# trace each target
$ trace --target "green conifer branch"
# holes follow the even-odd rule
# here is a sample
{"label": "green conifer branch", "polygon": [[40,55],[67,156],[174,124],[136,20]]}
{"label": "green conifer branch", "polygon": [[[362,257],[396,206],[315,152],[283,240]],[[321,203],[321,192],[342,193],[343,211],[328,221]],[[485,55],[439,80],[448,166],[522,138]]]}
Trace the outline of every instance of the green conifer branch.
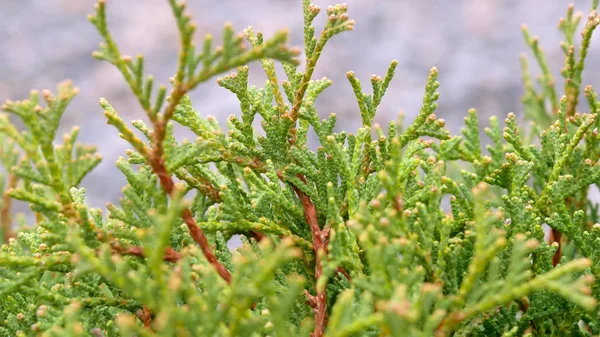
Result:
{"label": "green conifer branch", "polygon": [[[318,60],[328,40],[339,33],[353,29],[354,21],[349,19],[347,13],[347,5],[346,4],[331,6],[327,7],[327,22],[318,39],[314,36],[314,28],[311,24],[313,19],[320,13],[320,8],[312,3],[308,0],[303,0],[305,28],[304,26],[305,40],[306,68],[299,83],[296,87],[289,117],[294,126],[299,116],[300,109],[307,89]],[[295,137],[292,132],[292,143],[295,143]]]}
{"label": "green conifer branch", "polygon": [[548,98],[553,113],[558,110],[558,98],[555,87],[555,80],[550,71],[544,52],[540,47],[538,38],[530,36],[527,25],[522,25],[522,30],[526,44],[530,47],[539,66],[542,72],[542,76],[539,80],[543,88],[543,97]]}
{"label": "green conifer branch", "polygon": [[[163,144],[166,136],[167,123],[171,120],[180,101],[187,92],[214,75],[245,64],[255,59],[270,57],[292,62],[295,51],[288,51],[283,45],[287,38],[287,33],[282,31],[260,46],[245,52],[240,38],[234,36],[231,25],[225,25],[223,47],[213,53],[210,49],[210,37],[206,37],[202,55],[194,56],[193,35],[195,28],[185,10],[185,4],[173,1],[169,2],[176,19],[180,35],[181,46],[177,71],[173,80],[174,87],[167,99],[168,103],[161,116],[156,115],[163,102],[159,101],[152,109],[149,102],[150,92],[143,93],[142,88],[151,89],[152,78],[148,79],[146,85],[142,86],[143,57],[139,56],[136,64],[132,65],[130,58],[121,55],[107,28],[105,6],[104,1],[99,0],[96,6],[96,14],[90,17],[90,21],[94,24],[105,41],[94,57],[113,63],[122,74],[152,122],[154,127],[151,143],[151,151],[120,121],[113,110],[107,110],[106,115],[110,123],[117,126],[124,138],[132,144],[146,159],[159,179],[166,192],[172,196],[174,183],[165,164]],[[229,281],[231,277],[229,273],[217,260],[210,248],[202,230],[198,227],[190,211],[186,209],[182,214],[182,218],[187,225],[193,238],[202,248],[206,257],[217,269],[225,280]],[[196,68],[203,59],[203,69],[196,73]],[[163,97],[165,89],[161,88],[157,97]],[[212,65],[218,58],[217,65]],[[104,107],[108,104],[101,102]]]}
{"label": "green conifer branch", "polygon": [[[95,56],[117,66],[151,122],[134,121],[128,126],[106,100],[100,100],[108,120],[132,146],[116,165],[128,181],[117,204],[107,204],[108,218],[85,204],[85,190],[77,185],[100,162],[94,148],[75,143],[80,129],[75,128],[54,145],[60,117],[76,91],[68,82],[59,87],[58,94],[32,92],[28,100],[6,103],[2,109],[21,118],[26,130],[20,131],[5,114],[0,117],[0,161],[7,171],[0,183],[4,195],[0,211],[6,243],[0,249],[0,335],[15,336],[309,336],[575,336],[600,334],[596,312],[600,232],[598,206],[589,198],[590,187],[600,179],[597,98],[591,86],[583,89],[591,112],[577,113],[584,61],[597,20],[592,10],[579,51],[573,46],[580,18],[571,5],[559,26],[565,37],[562,99],[537,41],[524,33],[542,70],[541,93],[535,88],[523,58],[524,116],[538,124],[522,128],[516,114],[509,114],[504,129],[494,116],[485,132],[492,142],[483,149],[477,112],[469,109],[461,136],[452,136],[435,114],[438,97],[437,67],[430,71],[421,108],[412,124],[405,125],[402,116],[384,128],[372,122],[398,64],[393,60],[385,77],[371,76],[372,94],[365,94],[356,76],[348,73],[364,125],[354,132],[335,132],[336,113],[321,119],[313,102],[332,83],[329,79],[312,80],[312,73],[328,38],[353,27],[343,4],[328,8],[329,21],[318,39],[312,24],[320,9],[307,0],[303,2],[306,69],[299,73],[294,62],[295,51],[285,46],[285,32],[266,40],[251,28],[238,35],[226,24],[221,47],[213,48],[212,36],[207,35],[200,50],[193,45],[195,26],[181,2],[169,1],[180,35],[180,50],[170,93],[164,85],[155,90],[152,76],[144,77],[144,58],[122,56],[108,31],[104,1],[99,1],[91,20],[105,41]],[[228,117],[226,130],[212,116],[202,117],[193,109],[188,92],[202,82],[235,68],[235,72],[216,81],[240,100],[240,114]],[[11,197],[27,202],[36,216],[36,226],[14,229],[13,222],[25,222],[11,213]],[[249,85],[249,61],[260,60],[268,79],[263,88]],[[172,120],[196,134],[196,140],[177,139]],[[321,145],[315,152],[307,147],[311,127]],[[287,79],[279,84],[274,61],[282,61]],[[231,251],[227,243],[238,234],[243,247]],[[261,116],[260,130],[252,126],[257,114]],[[543,225],[552,229],[546,243]]]}

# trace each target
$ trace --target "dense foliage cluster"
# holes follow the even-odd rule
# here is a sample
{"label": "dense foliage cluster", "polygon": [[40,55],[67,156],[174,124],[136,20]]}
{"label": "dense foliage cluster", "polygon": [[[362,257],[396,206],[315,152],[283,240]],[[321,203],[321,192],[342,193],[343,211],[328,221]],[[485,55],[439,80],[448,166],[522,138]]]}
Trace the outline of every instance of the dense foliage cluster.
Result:
{"label": "dense foliage cluster", "polygon": [[[582,17],[570,6],[559,26],[565,37],[564,89],[559,89],[536,38],[523,31],[542,74],[535,85],[523,56],[524,116],[535,123],[526,128],[520,127],[515,114],[507,115],[504,128],[494,116],[485,131],[491,142],[483,149],[477,112],[469,110],[461,136],[452,136],[435,114],[438,97],[437,68],[432,68],[426,82],[422,108],[411,125],[393,120],[384,128],[372,122],[399,62],[392,61],[384,77],[371,76],[372,93],[367,93],[353,72],[346,73],[357,100],[363,126],[354,133],[335,132],[336,114],[322,119],[313,106],[319,94],[332,84],[328,79],[311,79],[317,62],[329,39],[354,27],[345,4],[327,7],[324,30],[317,34],[312,23],[322,9],[304,0],[304,68],[298,68],[299,51],[286,47],[287,33],[281,30],[269,39],[249,28],[239,35],[227,24],[218,48],[208,34],[199,48],[194,45],[195,26],[182,3],[169,0],[180,34],[179,63],[170,85],[155,87],[152,76],[144,75],[144,58],[122,55],[107,27],[104,0],[99,0],[91,19],[104,41],[94,56],[117,67],[146,114],[146,119],[125,123],[107,100],[100,99],[107,120],[132,147],[116,164],[128,181],[118,205],[107,204],[107,215],[85,203],[85,190],[78,184],[101,160],[94,147],[77,143],[78,128],[57,141],[56,133],[62,114],[78,91],[67,81],[54,93],[33,91],[27,100],[4,103],[0,120],[1,143],[0,158],[5,170],[0,218],[5,242],[0,251],[0,336],[328,336],[597,336],[600,332],[600,223],[598,205],[588,198],[590,188],[600,182],[600,104],[592,87],[582,89],[582,73],[592,34],[600,22],[595,0],[583,29],[578,28]],[[230,117],[224,131],[213,117],[204,117],[194,110],[187,94],[199,84],[231,70],[236,72],[218,79],[217,84],[237,95],[241,113]],[[17,230],[11,208],[12,198],[30,203],[35,226],[21,219]],[[268,79],[262,88],[249,85],[247,62],[260,61]],[[195,140],[179,139],[172,133],[175,123],[187,128],[197,136]],[[230,251],[227,242],[235,235],[242,237],[243,247]],[[317,137],[320,146],[315,151],[307,145],[308,135]],[[286,80],[276,73],[275,62],[282,63]],[[17,128],[8,115],[19,117],[25,128]],[[589,107],[589,113],[581,113],[580,95]]]}

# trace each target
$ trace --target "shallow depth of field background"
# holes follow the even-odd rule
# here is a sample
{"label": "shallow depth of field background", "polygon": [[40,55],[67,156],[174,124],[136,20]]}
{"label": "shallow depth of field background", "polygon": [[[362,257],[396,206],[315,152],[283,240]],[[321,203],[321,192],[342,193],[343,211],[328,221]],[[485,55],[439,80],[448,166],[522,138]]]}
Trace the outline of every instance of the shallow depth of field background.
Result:
{"label": "shallow depth of field background", "polygon": [[[433,66],[439,67],[440,99],[436,115],[447,120],[452,133],[458,133],[467,110],[472,107],[478,109],[485,124],[489,116],[496,115],[503,119],[508,112],[521,113],[520,98],[522,94],[519,54],[528,51],[523,41],[520,25],[527,22],[532,34],[540,36],[541,45],[546,51],[561,93],[562,80],[559,73],[564,58],[558,42],[563,38],[557,28],[558,19],[566,12],[569,1],[554,0],[346,0],[349,6],[349,16],[356,20],[355,30],[332,38],[316,67],[315,78],[326,76],[335,82],[317,101],[318,112],[324,117],[333,112],[338,115],[338,128],[353,132],[360,126],[360,117],[351,87],[345,77],[346,70],[354,70],[366,89],[370,90],[370,74],[384,75],[391,59],[400,60],[396,75],[380,107],[376,122],[383,125],[405,110],[409,123],[418,112],[428,71]],[[93,11],[94,0],[0,0],[0,101],[24,99],[31,88],[54,89],[56,83],[70,77],[80,89],[80,94],[73,102],[63,119],[62,129],[65,133],[74,125],[81,125],[80,141],[97,145],[104,159],[101,165],[84,180],[89,202],[93,207],[104,207],[105,202],[117,200],[125,180],[113,164],[129,147],[105,121],[98,97],[106,97],[126,120],[145,118],[144,114],[114,66],[94,60],[91,56],[101,39],[86,17]],[[154,75],[157,83],[167,83],[175,68],[178,44],[175,24],[166,0],[106,0],[110,28],[123,53],[135,56],[139,53],[146,55],[146,71]],[[269,36],[279,28],[290,28],[292,45],[300,46],[302,41],[302,17],[301,0],[189,0],[189,6],[197,24],[197,43],[205,33],[213,33],[216,41],[220,40],[223,22],[231,21],[238,32],[249,25]],[[233,94],[219,87],[213,79],[197,88],[191,95],[196,109],[203,115],[214,115],[222,122],[231,114],[239,114],[239,105]],[[583,81],[600,89],[600,81],[595,74],[600,65],[599,39],[597,35],[593,40]],[[336,0],[314,0],[324,10],[315,20],[318,32],[326,20],[325,8]],[[251,82],[261,85],[265,79],[262,69],[255,64],[251,68]],[[584,12],[583,25],[592,0],[576,0],[576,9]],[[538,73],[530,53],[527,53],[533,72]],[[585,102],[580,109],[588,111]],[[278,78],[285,78],[281,70]]]}

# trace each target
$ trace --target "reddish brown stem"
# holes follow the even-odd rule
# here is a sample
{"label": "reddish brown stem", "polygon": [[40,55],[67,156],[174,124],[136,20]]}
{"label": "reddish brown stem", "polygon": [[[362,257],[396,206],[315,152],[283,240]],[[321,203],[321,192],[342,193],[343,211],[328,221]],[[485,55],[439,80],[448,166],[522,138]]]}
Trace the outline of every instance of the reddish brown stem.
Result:
{"label": "reddish brown stem", "polygon": [[[5,193],[3,197],[2,204],[2,208],[0,211],[0,221],[4,238],[4,242],[8,242],[9,239],[15,236],[14,232],[12,228],[12,214],[11,216],[12,199],[9,195]],[[13,174],[10,174],[8,180],[8,190],[16,187],[18,180],[17,176]]]}
{"label": "reddish brown stem", "polygon": [[152,314],[149,309],[145,306],[142,306],[142,309],[138,310],[136,313],[136,315],[144,325],[144,327],[151,330],[152,318]]}
{"label": "reddish brown stem", "polygon": [[253,238],[258,242],[259,242],[267,238],[268,237],[264,234],[260,232],[256,231],[251,231],[250,233]]}
{"label": "reddish brown stem", "polygon": [[[311,231],[313,248],[316,260],[315,273],[315,279],[318,280],[322,275],[323,271],[319,251],[326,251],[323,234],[318,223],[317,211],[311,199],[303,192],[292,184],[293,189],[303,205],[303,209],[306,220],[309,225]],[[315,326],[313,332],[311,333],[311,337],[323,337],[327,311],[326,294],[326,287],[323,287],[323,289],[318,291],[316,296],[309,295],[308,297],[314,312],[315,320]],[[297,175],[306,185],[307,182],[303,175]],[[281,178],[282,174],[278,172]]]}
{"label": "reddish brown stem", "polygon": [[[231,274],[218,260],[216,256],[213,252],[207,239],[202,230],[197,224],[190,211],[187,207],[183,211],[181,216],[187,227],[192,238],[200,247],[204,255],[209,262],[217,271],[222,278],[229,284],[231,281]],[[158,177],[163,188],[168,194],[172,196],[174,191],[174,183],[172,177],[168,174],[165,166],[163,157],[155,157],[158,153],[162,154],[162,147],[161,145],[154,144],[155,149],[153,155],[150,159],[150,163],[154,172]],[[161,150],[156,150],[159,146]]]}
{"label": "reddish brown stem", "polygon": [[[126,249],[123,249],[116,245],[112,248],[117,252],[124,255],[132,255],[141,257],[145,257],[145,255],[142,247],[136,246],[130,247]],[[165,249],[164,261],[175,263],[181,259],[181,254],[170,247]]]}
{"label": "reddish brown stem", "polygon": [[[165,164],[163,142],[166,136],[166,130],[167,124],[172,117],[178,104],[189,88],[185,85],[180,84],[174,88],[169,97],[169,103],[165,109],[162,118],[152,118],[154,128],[152,138],[152,152],[145,155],[154,172],[158,177],[163,188],[172,197],[174,190],[174,182],[171,176],[167,171]],[[227,283],[231,283],[231,274],[218,260],[212,250],[206,237],[195,221],[190,210],[186,208],[182,213],[181,217],[187,226],[191,237],[200,247],[205,257],[213,266],[219,274]],[[148,115],[152,117],[153,113]]]}
{"label": "reddish brown stem", "polygon": [[219,274],[228,284],[231,283],[231,275],[229,271],[219,262],[216,256],[212,251],[207,239],[203,232],[197,225],[189,209],[185,209],[183,212],[182,217],[187,226],[191,236],[195,242],[199,244],[203,253],[206,258],[213,266]]}
{"label": "reddish brown stem", "polygon": [[341,273],[343,275],[347,278],[347,280],[351,282],[352,280],[352,279],[348,273],[341,267],[338,267],[337,270],[337,272]]}
{"label": "reddish brown stem", "polygon": [[317,303],[316,299],[309,291],[305,289],[304,292],[304,293],[307,298],[307,304],[313,308],[313,309],[317,307]]}

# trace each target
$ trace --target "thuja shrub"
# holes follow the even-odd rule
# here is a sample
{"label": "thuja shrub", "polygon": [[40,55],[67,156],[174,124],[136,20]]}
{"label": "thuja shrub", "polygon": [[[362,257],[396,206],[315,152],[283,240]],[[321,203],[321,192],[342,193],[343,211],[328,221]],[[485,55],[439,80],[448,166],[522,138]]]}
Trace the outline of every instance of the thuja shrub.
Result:
{"label": "thuja shrub", "polygon": [[[595,0],[586,20],[570,6],[558,25],[566,40],[561,45],[565,55],[562,82],[553,78],[537,39],[522,29],[541,74],[534,84],[523,56],[524,117],[535,123],[523,128],[512,113],[502,123],[494,116],[484,130],[491,142],[483,148],[477,111],[468,110],[461,136],[452,136],[435,114],[438,97],[437,68],[432,68],[426,82],[422,107],[411,125],[395,120],[383,128],[372,122],[399,62],[393,60],[384,76],[371,76],[372,90],[365,90],[352,71],[346,74],[356,97],[363,126],[354,133],[334,132],[336,115],[320,119],[313,102],[332,82],[311,77],[329,39],[354,28],[345,4],[326,8],[324,29],[317,33],[312,24],[322,9],[304,0],[304,67],[299,67],[299,51],[286,47],[287,33],[283,30],[268,38],[249,28],[238,34],[227,24],[217,48],[210,34],[196,47],[195,26],[182,3],[169,0],[181,36],[178,65],[169,85],[154,86],[153,77],[144,74],[144,58],[122,55],[108,29],[104,0],[99,0],[90,19],[104,41],[94,56],[117,67],[147,116],[127,124],[104,98],[99,100],[107,120],[132,147],[116,164],[128,181],[118,205],[108,204],[106,213],[85,203],[85,190],[78,184],[101,160],[94,147],[77,143],[78,128],[58,140],[56,133],[62,114],[78,91],[67,81],[54,93],[33,91],[27,100],[5,102],[0,120],[1,160],[5,170],[1,216],[4,243],[0,252],[0,335],[5,336],[424,336],[599,336],[600,232],[598,204],[588,198],[590,187],[600,182],[600,138],[598,134],[600,104],[592,87],[582,88],[582,73],[592,34],[600,21]],[[238,96],[241,112],[228,118],[225,131],[213,117],[204,117],[194,110],[187,94],[200,84],[232,70],[236,72],[216,79],[218,84]],[[247,62],[260,61],[268,79],[262,88],[249,85]],[[30,204],[32,224],[13,216],[10,205],[13,198]],[[197,135],[195,140],[178,140],[172,131],[177,123]],[[240,235],[244,245],[234,250],[227,246],[233,235]],[[314,152],[306,144],[310,134],[321,145]],[[17,128],[10,120],[17,116],[25,127]],[[275,63],[281,63],[286,74],[276,74]]]}

